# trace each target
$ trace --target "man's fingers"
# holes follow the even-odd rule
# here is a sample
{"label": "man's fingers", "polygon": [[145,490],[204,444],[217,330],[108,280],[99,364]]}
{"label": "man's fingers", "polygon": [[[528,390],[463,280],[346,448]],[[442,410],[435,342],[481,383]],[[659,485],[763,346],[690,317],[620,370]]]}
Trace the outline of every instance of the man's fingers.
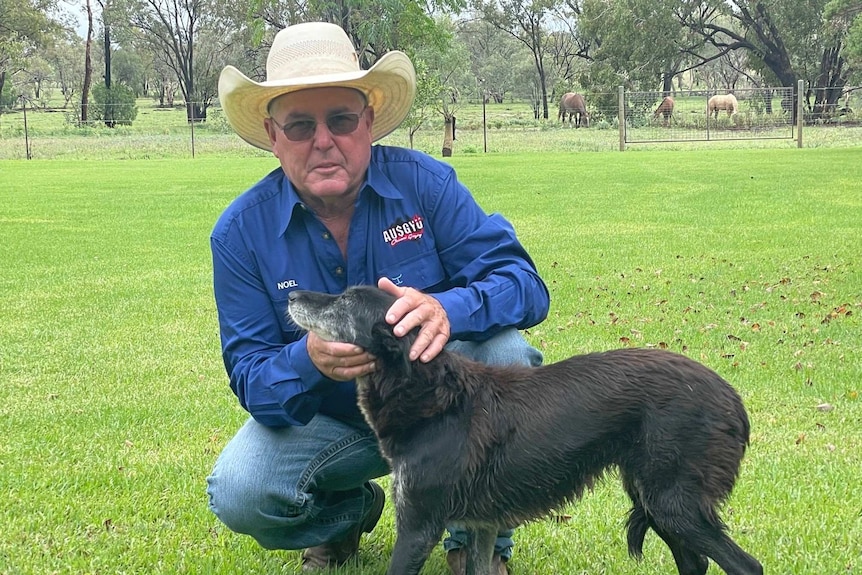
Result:
{"label": "man's fingers", "polygon": [[307,348],[311,361],[323,375],[338,381],[347,381],[366,374],[373,371],[375,358],[361,348],[352,344],[325,341],[311,332],[307,339]]}
{"label": "man's fingers", "polygon": [[[440,333],[435,336],[424,350],[417,350],[417,356],[424,364],[430,361],[440,353],[448,342],[448,336],[442,333]],[[411,347],[411,357],[414,355]]]}

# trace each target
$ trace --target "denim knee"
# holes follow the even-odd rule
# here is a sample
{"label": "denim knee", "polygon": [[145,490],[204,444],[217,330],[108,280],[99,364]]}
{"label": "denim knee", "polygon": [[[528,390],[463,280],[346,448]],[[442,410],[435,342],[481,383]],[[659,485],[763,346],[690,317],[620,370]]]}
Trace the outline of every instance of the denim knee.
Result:
{"label": "denim knee", "polygon": [[364,497],[362,486],[371,479],[388,473],[388,465],[380,455],[376,440],[370,430],[359,429],[319,414],[304,427],[268,428],[250,418],[223,450],[207,480],[210,508],[227,527],[236,532],[251,535],[266,549],[299,549],[317,545],[340,537],[363,515]]}
{"label": "denim knee", "polygon": [[543,355],[540,351],[529,344],[518,330],[514,328],[507,328],[487,340],[479,342],[475,341],[462,341],[458,340],[452,341],[447,345],[447,349],[461,354],[487,365],[511,365],[538,366],[543,364]]}
{"label": "denim knee", "polygon": [[[254,473],[249,473],[247,466],[240,470],[229,461],[218,461],[207,481],[208,485],[209,507],[218,519],[234,532],[250,535],[264,547],[270,549],[282,548],[282,542],[273,538],[271,534],[284,529],[288,523],[303,522],[302,516],[307,513],[295,492],[292,504],[286,502],[285,493],[276,493],[276,488],[285,489],[286,485]],[[248,460],[240,463],[249,464]]]}

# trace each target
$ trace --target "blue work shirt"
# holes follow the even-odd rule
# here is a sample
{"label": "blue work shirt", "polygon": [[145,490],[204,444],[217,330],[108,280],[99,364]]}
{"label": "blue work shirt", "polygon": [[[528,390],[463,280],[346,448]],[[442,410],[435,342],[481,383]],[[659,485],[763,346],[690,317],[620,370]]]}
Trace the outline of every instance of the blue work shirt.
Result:
{"label": "blue work shirt", "polygon": [[346,420],[359,419],[354,382],[339,382],[322,375],[311,361],[306,348],[306,335],[286,317],[288,294],[296,288],[338,294],[350,285],[374,284],[384,275],[396,284],[416,288],[437,298],[448,315],[452,339],[484,340],[506,327],[529,328],[545,319],[549,306],[549,293],[509,222],[497,214],[487,215],[458,180],[452,167],[423,153],[396,147],[373,146],[370,164],[350,222],[346,260],[328,230],[303,203],[280,167],[235,199],[218,219],[211,235],[215,293],[224,361],[232,388],[244,408],[260,423],[271,426],[304,425],[318,412]]}

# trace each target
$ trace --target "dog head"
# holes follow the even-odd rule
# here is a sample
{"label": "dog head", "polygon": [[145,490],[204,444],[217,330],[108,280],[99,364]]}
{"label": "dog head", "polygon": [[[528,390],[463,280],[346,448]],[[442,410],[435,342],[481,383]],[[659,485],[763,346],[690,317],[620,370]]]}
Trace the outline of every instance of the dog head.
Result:
{"label": "dog head", "polygon": [[289,295],[288,316],[295,324],[327,341],[350,343],[357,345],[382,360],[409,364],[407,352],[415,339],[417,329],[401,338],[395,336],[390,325],[385,321],[385,314],[395,301],[395,297],[373,286],[355,286],[347,289],[341,294],[328,294],[303,290],[292,291]]}

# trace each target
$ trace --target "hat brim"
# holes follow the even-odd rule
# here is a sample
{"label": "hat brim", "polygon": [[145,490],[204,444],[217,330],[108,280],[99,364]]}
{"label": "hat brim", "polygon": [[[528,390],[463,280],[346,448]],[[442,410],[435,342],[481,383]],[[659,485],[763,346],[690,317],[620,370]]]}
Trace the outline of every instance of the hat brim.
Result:
{"label": "hat brim", "polygon": [[267,107],[273,99],[282,95],[310,88],[335,87],[354,88],[364,93],[375,114],[372,129],[372,141],[379,140],[395,130],[402,122],[409,112],[415,96],[415,71],[408,57],[400,51],[392,51],[387,53],[368,70],[354,72],[305,77],[293,80],[254,82],[233,66],[226,66],[220,74],[218,90],[220,103],[230,125],[241,138],[252,145],[271,152],[271,144],[263,120],[269,116]]}

